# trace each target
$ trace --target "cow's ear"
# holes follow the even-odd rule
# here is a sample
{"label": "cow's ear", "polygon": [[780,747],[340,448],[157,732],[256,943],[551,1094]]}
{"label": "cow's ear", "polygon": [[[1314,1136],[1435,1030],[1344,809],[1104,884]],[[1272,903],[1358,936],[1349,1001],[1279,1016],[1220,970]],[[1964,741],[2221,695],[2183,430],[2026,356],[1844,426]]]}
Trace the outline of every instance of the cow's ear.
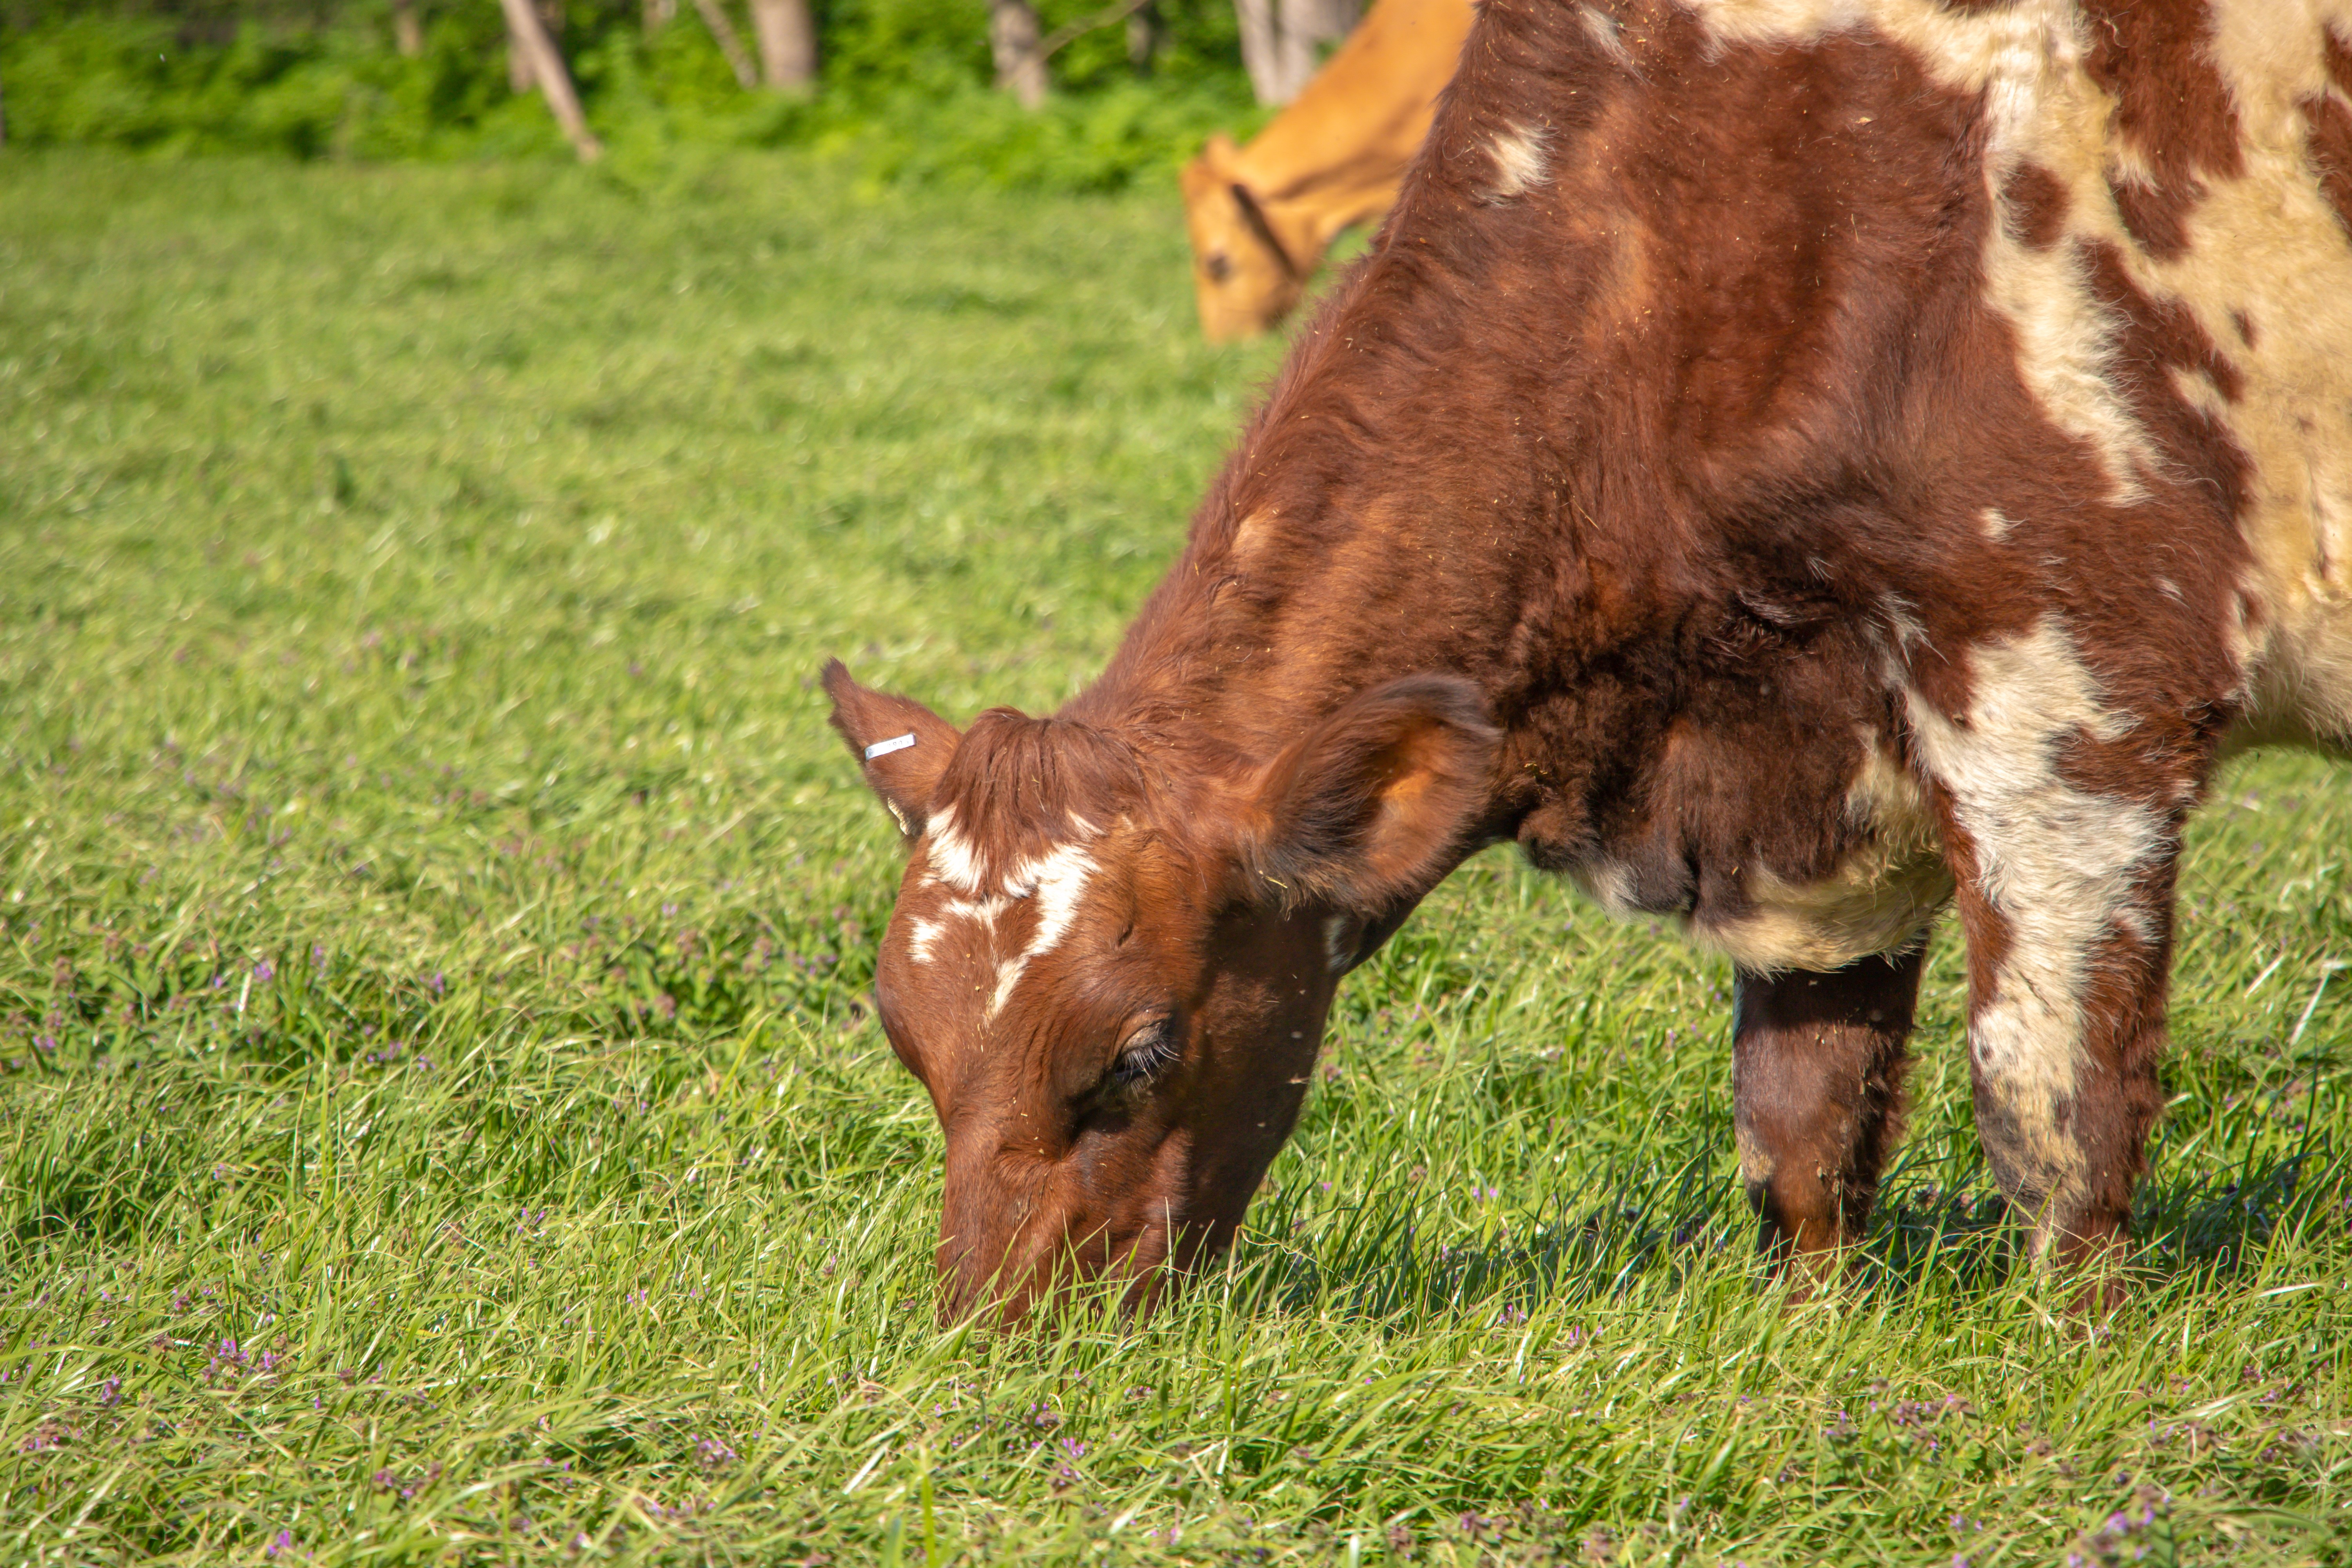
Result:
{"label": "cow's ear", "polygon": [[921,705],[907,698],[868,689],[858,685],[838,659],[828,661],[822,675],[824,688],[833,703],[830,722],[860,762],[866,780],[909,838],[919,837],[937,782],[961,741],[959,731]]}
{"label": "cow's ear", "polygon": [[1285,902],[1317,901],[1371,917],[1422,896],[1454,863],[1486,805],[1499,738],[1475,687],[1457,678],[1421,674],[1360,695],[1286,752],[1271,767],[1264,783],[1255,870],[1282,889]]}

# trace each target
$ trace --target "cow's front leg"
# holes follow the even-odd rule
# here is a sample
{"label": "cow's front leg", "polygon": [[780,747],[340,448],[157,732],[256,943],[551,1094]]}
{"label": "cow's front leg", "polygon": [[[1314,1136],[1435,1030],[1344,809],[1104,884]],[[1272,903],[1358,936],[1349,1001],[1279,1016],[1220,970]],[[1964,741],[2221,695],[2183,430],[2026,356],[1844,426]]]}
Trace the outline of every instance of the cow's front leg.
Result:
{"label": "cow's front leg", "polygon": [[1906,1043],[1912,1025],[1924,954],[1916,950],[1894,957],[1869,957],[1833,972],[1738,976],[1734,1051],[1735,1118],[1741,1170],[1749,1200],[1760,1217],[1760,1246],[1779,1267],[1794,1263],[1815,1279],[1834,1271],[1836,1248],[1861,1238],[1886,1156],[1899,1135]]}
{"label": "cow's front leg", "polygon": [[[1978,1131],[1994,1175],[2030,1233],[2036,1260],[2074,1266],[2103,1265],[2124,1243],[2146,1138],[2158,1112],[2176,872],[2183,819],[2211,765],[2223,701],[2192,702],[2179,695],[2133,714],[2114,710],[2054,621],[2024,635],[1969,649],[1963,712],[1910,694],[1914,743],[1931,778],[1969,956],[1969,1054]],[[2085,1309],[2111,1304],[2121,1286],[2103,1267],[2077,1300]],[[2135,674],[2144,689],[2179,684],[2161,666]]]}
{"label": "cow's front leg", "polygon": [[[1957,899],[1969,949],[1969,1046],[1977,1130],[1995,1177],[2031,1234],[2030,1251],[2037,1261],[2075,1267],[2098,1265],[2120,1249],[2127,1236],[2134,1187],[2144,1168],[2144,1143],[2162,1102],[2158,1070],[2167,1039],[2164,1016],[2170,952],[2176,826],[2150,813],[2142,832],[2084,839],[2074,850],[2076,865],[2140,848],[2142,854],[2095,881],[2071,877],[2057,889],[2021,887],[1995,848],[1969,841]],[[2111,1306],[2121,1286],[2107,1275],[2086,1282],[2078,1308]]]}

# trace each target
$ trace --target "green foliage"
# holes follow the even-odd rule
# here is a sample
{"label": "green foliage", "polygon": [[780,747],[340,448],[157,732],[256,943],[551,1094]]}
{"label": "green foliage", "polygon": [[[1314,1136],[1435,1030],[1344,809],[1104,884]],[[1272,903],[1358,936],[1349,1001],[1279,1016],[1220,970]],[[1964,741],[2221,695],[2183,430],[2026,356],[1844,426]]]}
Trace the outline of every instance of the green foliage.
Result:
{"label": "green foliage", "polygon": [[0,1557],[97,1563],[2340,1563],[2347,1555],[2352,973],[2352,812],[2343,767],[2274,756],[2234,769],[2194,831],[2168,1084],[2130,1304],[2098,1335],[2057,1313],[2067,1285],[2021,1271],[1969,1129],[1958,943],[1940,933],[1920,1034],[1914,1125],[1850,1295],[1796,1309],[1756,1281],[1729,1145],[1725,967],[1588,910],[1500,854],[1466,867],[1345,990],[1307,1114],[1230,1262],[1146,1325],[1079,1311],[1007,1340],[934,1325],[939,1134],[863,1004],[899,856],[809,681],[824,655],[961,717],[995,701],[1047,708],[1100,668],[1280,348],[1202,345],[1170,193],[1083,198],[892,190],[803,154],[741,152],[632,162],[361,167],[45,153],[0,163]]}
{"label": "green foliage", "polygon": [[[874,180],[1104,191],[1163,175],[1217,128],[1246,132],[1261,119],[1239,74],[1231,8],[1216,0],[1159,0],[1167,37],[1146,77],[1129,65],[1118,26],[1081,35],[1054,62],[1059,92],[1034,113],[991,89],[982,0],[845,0],[819,8],[823,84],[809,97],[743,91],[692,5],[649,35],[635,0],[572,0],[562,42],[588,116],[602,139],[646,162],[695,145],[818,146]],[[425,51],[414,60],[394,54],[383,5],[330,7],[328,23],[303,26],[292,18],[43,10],[0,35],[9,140],[18,146],[108,145],[174,154],[230,151],[361,159],[570,155],[539,99],[509,90],[499,6],[485,4],[425,5]],[[1089,0],[1048,0],[1041,8],[1048,27],[1097,12]]]}

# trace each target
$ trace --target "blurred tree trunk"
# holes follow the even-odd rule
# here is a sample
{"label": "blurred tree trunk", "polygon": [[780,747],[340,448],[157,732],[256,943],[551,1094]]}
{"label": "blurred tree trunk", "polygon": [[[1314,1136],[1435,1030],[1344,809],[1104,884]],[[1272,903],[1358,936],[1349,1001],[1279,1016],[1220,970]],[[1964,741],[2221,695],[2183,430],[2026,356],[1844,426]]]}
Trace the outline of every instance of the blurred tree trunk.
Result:
{"label": "blurred tree trunk", "polygon": [[602,146],[588,128],[562,58],[532,0],[500,0],[509,30],[510,56],[525,59],[530,79],[539,86],[559,124],[584,163],[601,157]]}
{"label": "blurred tree trunk", "polygon": [[696,0],[698,11],[713,35],[740,86],[748,90],[757,86],[757,77],[739,36],[718,0]]}
{"label": "blurred tree trunk", "polygon": [[1139,72],[1148,70],[1155,58],[1161,38],[1161,25],[1156,0],[1146,0],[1125,20],[1127,52],[1131,66]]}
{"label": "blurred tree trunk", "polygon": [[1284,104],[1295,99],[1319,68],[1328,47],[1343,40],[1359,17],[1358,0],[1234,0],[1244,59],[1255,95],[1261,103]]}
{"label": "blurred tree trunk", "polygon": [[643,0],[642,12],[642,29],[650,36],[675,19],[677,13],[677,0]]}
{"label": "blurred tree trunk", "polygon": [[1234,0],[1241,51],[1255,100],[1263,105],[1288,101],[1281,91],[1279,37],[1274,7],[1276,0]]}
{"label": "blurred tree trunk", "polygon": [[[513,91],[520,93],[530,91],[537,83],[530,50],[521,45],[514,26],[512,10],[508,8],[508,60],[509,85]],[[528,7],[533,11],[543,33],[559,54],[565,21],[562,0],[535,0],[535,4]]]}
{"label": "blurred tree trunk", "polygon": [[771,88],[792,89],[804,87],[814,80],[816,69],[816,36],[808,0],[751,0],[752,21],[764,79]]}
{"label": "blurred tree trunk", "polygon": [[404,58],[415,58],[423,54],[423,35],[415,0],[392,0],[392,18],[396,49]]}
{"label": "blurred tree trunk", "polygon": [[1013,92],[1024,108],[1035,109],[1042,103],[1047,89],[1047,77],[1038,16],[1030,0],[991,0],[990,37],[997,87]]}
{"label": "blurred tree trunk", "polygon": [[1280,40],[1286,102],[1295,99],[1318,71],[1329,47],[1344,39],[1358,19],[1358,0],[1278,0]]}

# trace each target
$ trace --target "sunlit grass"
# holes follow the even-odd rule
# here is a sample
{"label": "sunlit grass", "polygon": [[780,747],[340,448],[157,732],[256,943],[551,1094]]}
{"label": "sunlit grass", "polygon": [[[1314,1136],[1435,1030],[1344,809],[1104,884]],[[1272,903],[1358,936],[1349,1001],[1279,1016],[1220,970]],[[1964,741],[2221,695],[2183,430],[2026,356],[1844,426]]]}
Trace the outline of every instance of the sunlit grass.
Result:
{"label": "sunlit grass", "polygon": [[862,1002],[898,851],[828,731],[808,679],[828,653],[952,712],[1058,701],[1096,668],[1161,563],[1278,344],[1234,354],[1197,343],[1171,194],[1090,201],[874,195],[782,161],[743,157],[631,179],[537,168],[346,170],[57,159],[0,163],[0,1552],[25,1561],[1285,1562],[2340,1562],[2347,1552],[2352,990],[2352,809],[2342,767],[2278,757],[2234,768],[2200,824],[2187,877],[2169,1087],[2130,1302],[2102,1336],[2063,1316],[2063,1284],[2021,1273],[1969,1129],[1957,942],[1940,932],[1920,1036],[1913,1126],[1851,1293],[1798,1309],[1758,1281],[1730,1159],[1726,967],[1591,911],[1499,853],[1475,861],[1347,988],[1309,1110],[1232,1258],[1147,1326],[1080,1310],[1008,1341],[937,1326],[930,1303],[938,1134]]}

